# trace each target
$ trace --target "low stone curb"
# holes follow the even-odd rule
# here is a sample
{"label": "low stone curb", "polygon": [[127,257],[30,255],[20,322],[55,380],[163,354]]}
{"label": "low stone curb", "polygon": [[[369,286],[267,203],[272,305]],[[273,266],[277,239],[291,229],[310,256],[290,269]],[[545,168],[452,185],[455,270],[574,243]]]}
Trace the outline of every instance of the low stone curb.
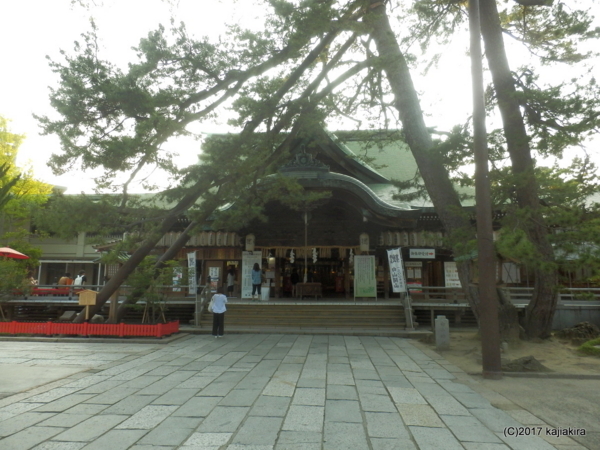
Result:
{"label": "low stone curb", "polygon": [[33,342],[68,342],[79,343],[83,342],[104,343],[129,343],[161,345],[166,345],[189,335],[189,333],[184,333],[181,332],[160,338],[154,337],[143,337],[121,338],[117,337],[113,338],[101,337],[88,337],[66,336],[62,337],[58,336],[50,336],[46,337],[42,336],[23,336],[19,335],[11,336],[8,335],[0,336],[0,341]]}
{"label": "low stone curb", "polygon": [[[230,326],[228,327],[226,322],[225,327],[225,334],[280,334],[303,335],[333,335],[356,336],[373,336],[396,337],[415,339],[420,339],[433,334],[431,331],[421,330],[410,331],[404,330],[370,329],[321,328],[257,328],[242,327]],[[207,334],[211,334],[212,330],[208,327],[203,328],[187,326],[180,326],[181,330],[187,333],[200,335]]]}
{"label": "low stone curb", "polygon": [[[555,379],[579,379],[583,380],[587,379],[594,380],[600,380],[600,375],[588,374],[577,374],[555,373],[522,372],[503,372],[502,375],[506,377],[521,378]],[[477,377],[482,378],[481,373],[468,373],[469,376]]]}

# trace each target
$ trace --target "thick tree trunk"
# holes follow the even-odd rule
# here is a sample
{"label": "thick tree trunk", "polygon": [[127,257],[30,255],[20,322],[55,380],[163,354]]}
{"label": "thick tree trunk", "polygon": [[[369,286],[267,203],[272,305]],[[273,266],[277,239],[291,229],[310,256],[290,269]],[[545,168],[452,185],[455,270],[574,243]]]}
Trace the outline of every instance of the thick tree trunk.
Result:
{"label": "thick tree trunk", "polygon": [[539,253],[540,263],[535,269],[535,282],[532,300],[527,308],[524,326],[527,337],[547,338],[550,334],[557,301],[557,277],[555,269],[546,267],[554,261],[554,253],[548,238],[548,233],[540,208],[537,181],[534,172],[534,164],[524,121],[517,98],[514,82],[505,52],[501,26],[495,0],[480,0],[482,33],[484,40],[487,58],[491,73],[501,115],[513,172],[517,180],[516,193],[518,206],[529,211],[529,220],[525,225],[525,231]]}
{"label": "thick tree trunk", "polygon": [[[420,104],[407,63],[399,47],[386,14],[384,3],[377,0],[372,0],[369,13],[364,17],[372,29],[371,34],[376,44],[383,68],[395,97],[395,106],[399,113],[407,143],[416,161],[428,193],[446,232],[453,239],[460,235],[464,237],[462,241],[475,238],[475,232],[468,219],[462,212],[462,206],[439,153],[435,150],[430,133],[426,128]],[[456,262],[460,280],[475,316],[479,321],[480,311],[479,299],[477,289],[470,286],[471,266],[469,261]]]}
{"label": "thick tree trunk", "polygon": [[499,301],[499,312],[500,334],[502,341],[513,342],[518,341],[520,338],[523,330],[518,321],[518,311],[512,302],[510,294],[510,291],[502,286],[497,286],[497,294]]}
{"label": "thick tree trunk", "polygon": [[479,5],[479,0],[468,0],[471,64],[473,104],[473,131],[475,171],[477,236],[479,280],[479,296],[481,309],[480,324],[480,331],[482,346],[482,365],[484,378],[497,379],[502,378],[498,305],[498,300],[496,292],[497,267],[496,256],[493,239],[493,220],[490,189],[485,102],[482,63]]}

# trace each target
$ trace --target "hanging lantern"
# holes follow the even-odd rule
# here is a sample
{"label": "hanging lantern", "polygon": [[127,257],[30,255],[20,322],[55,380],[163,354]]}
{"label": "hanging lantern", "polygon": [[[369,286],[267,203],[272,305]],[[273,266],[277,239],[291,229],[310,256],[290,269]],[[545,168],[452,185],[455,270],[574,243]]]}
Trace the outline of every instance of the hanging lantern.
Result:
{"label": "hanging lantern", "polygon": [[246,246],[246,251],[250,251],[250,252],[254,251],[255,247],[255,236],[252,234],[248,234],[246,237],[245,248]]}
{"label": "hanging lantern", "polygon": [[352,265],[353,263],[354,253],[353,255],[353,250],[351,247],[349,254],[349,264]]}
{"label": "hanging lantern", "polygon": [[293,264],[295,260],[295,254],[293,248],[290,252],[290,263]]}
{"label": "hanging lantern", "polygon": [[363,252],[368,252],[369,250],[369,235],[366,233],[362,233],[359,237],[360,246],[360,250]]}
{"label": "hanging lantern", "polygon": [[312,257],[313,263],[316,263],[317,261],[317,250],[316,248],[312,248]]}

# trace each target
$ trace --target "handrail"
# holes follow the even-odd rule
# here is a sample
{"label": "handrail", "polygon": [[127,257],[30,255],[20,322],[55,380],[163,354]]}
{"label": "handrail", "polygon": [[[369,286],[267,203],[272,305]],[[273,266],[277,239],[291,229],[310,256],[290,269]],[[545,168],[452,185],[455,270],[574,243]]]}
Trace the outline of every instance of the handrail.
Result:
{"label": "handrail", "polygon": [[196,300],[196,309],[194,317],[196,326],[200,326],[202,316],[208,304],[208,298],[211,293],[210,285],[205,285],[203,286],[198,286],[202,288],[200,294],[197,295]]}
{"label": "handrail", "polygon": [[[463,300],[466,302],[462,288],[452,288],[440,286],[425,286],[411,290],[412,304],[416,305],[423,303],[442,301],[449,303],[457,303]],[[600,288],[561,288],[557,294],[560,303],[566,303],[576,301],[600,301]],[[511,299],[521,303],[529,303],[533,294],[534,287],[511,287],[502,288],[507,290]],[[422,292],[414,292],[417,290]]]}
{"label": "handrail", "polygon": [[[463,288],[439,286],[424,286],[416,288],[409,287],[412,305],[418,305],[424,303],[435,303],[442,302],[452,304],[461,304],[468,303]],[[45,297],[65,297],[77,299],[76,292],[83,289],[101,290],[105,285],[86,284],[82,286],[68,285],[70,286],[42,285],[32,286],[33,292],[25,294],[15,291],[15,297],[37,298],[41,300]],[[179,296],[169,295],[175,293],[185,293],[187,298],[197,303],[197,312],[203,314],[211,294],[210,286],[199,286],[200,294],[189,292],[188,285],[159,285],[164,291],[166,301],[173,300]],[[566,288],[560,288],[557,294],[559,303],[594,301],[600,301],[600,288]],[[511,286],[502,288],[507,290],[511,299],[521,305],[529,303],[534,291],[534,287],[519,287]],[[126,295],[131,286],[123,284],[120,288],[120,298]]]}

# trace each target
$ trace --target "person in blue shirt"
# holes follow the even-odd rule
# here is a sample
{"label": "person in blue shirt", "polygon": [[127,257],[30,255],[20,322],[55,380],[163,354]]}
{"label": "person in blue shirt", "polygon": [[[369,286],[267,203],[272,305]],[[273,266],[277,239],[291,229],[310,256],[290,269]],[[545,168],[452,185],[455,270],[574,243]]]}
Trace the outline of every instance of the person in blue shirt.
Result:
{"label": "person in blue shirt", "polygon": [[256,299],[260,299],[261,295],[262,272],[258,263],[255,263],[252,270],[251,274],[252,282],[252,299],[255,300],[255,294],[257,293]]}
{"label": "person in blue shirt", "polygon": [[227,297],[223,293],[223,288],[218,286],[217,292],[212,298],[213,305],[212,309],[213,317],[213,326],[212,335],[216,338],[223,337],[224,331],[224,314],[226,310]]}

